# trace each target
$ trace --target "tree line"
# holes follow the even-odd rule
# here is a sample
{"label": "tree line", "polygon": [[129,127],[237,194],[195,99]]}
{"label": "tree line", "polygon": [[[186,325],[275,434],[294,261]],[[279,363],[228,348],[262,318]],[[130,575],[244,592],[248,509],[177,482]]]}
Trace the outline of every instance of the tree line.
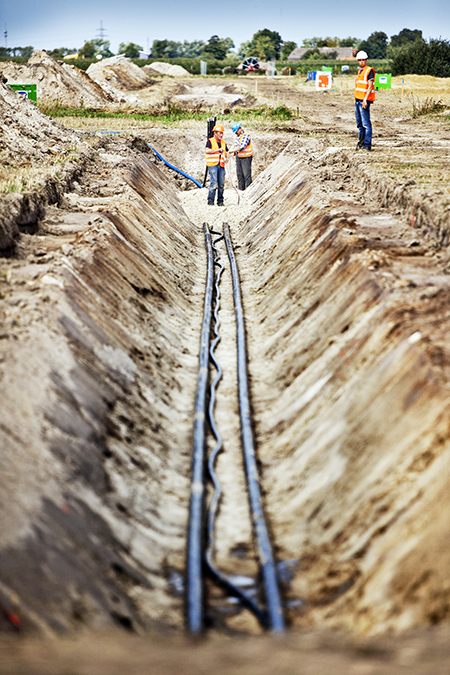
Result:
{"label": "tree line", "polygon": [[[313,37],[304,40],[301,46],[308,48],[301,60],[323,59],[324,55],[320,53],[320,47],[351,47],[355,50],[363,50],[367,52],[369,59],[388,59],[391,64],[391,70],[394,75],[410,73],[433,75],[439,77],[450,77],[450,43],[443,39],[430,39],[427,43],[420,30],[404,28],[396,35],[390,37],[382,31],[375,31],[365,40],[350,36],[342,39],[337,37]],[[214,35],[206,42],[199,40],[178,42],[165,39],[152,41],[151,56],[155,59],[198,58],[222,61],[255,57],[261,60],[286,60],[298,44],[292,41],[284,41],[279,33],[266,28],[256,32],[250,41],[241,43],[237,51],[232,51],[235,47],[233,40],[228,37],[224,38]],[[61,59],[69,54],[77,52],[79,56],[86,59],[105,58],[113,56],[108,40],[97,38],[86,42],[81,49],[58,48],[49,52],[55,59]],[[29,58],[34,50],[32,46],[10,48],[0,47],[0,57],[20,57]],[[130,58],[138,58],[143,49],[140,45],[131,42],[120,44],[118,52]],[[330,51],[327,58],[336,58],[336,53]]]}

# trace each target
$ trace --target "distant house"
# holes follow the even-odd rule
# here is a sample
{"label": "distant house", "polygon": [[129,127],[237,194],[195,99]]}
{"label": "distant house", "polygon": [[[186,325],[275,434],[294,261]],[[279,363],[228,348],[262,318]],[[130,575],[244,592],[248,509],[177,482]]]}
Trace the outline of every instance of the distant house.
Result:
{"label": "distant house", "polygon": [[[322,47],[318,49],[321,54],[327,55],[332,52],[336,52],[336,60],[350,60],[355,59],[356,51],[353,47]],[[308,47],[295,48],[288,57],[288,61],[297,61],[301,59],[305,53],[309,51],[314,48]]]}
{"label": "distant house", "polygon": [[151,58],[152,54],[150,53],[145,52],[140,50],[139,53],[139,59],[147,59]]}

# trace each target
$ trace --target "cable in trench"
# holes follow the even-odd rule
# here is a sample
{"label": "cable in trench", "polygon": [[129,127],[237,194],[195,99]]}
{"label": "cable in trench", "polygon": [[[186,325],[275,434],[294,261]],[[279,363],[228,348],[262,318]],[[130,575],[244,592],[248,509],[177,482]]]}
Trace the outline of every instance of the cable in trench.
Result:
{"label": "cable in trench", "polygon": [[[206,223],[203,224],[207,256],[207,272],[200,351],[200,359],[195,406],[192,471],[187,558],[187,623],[191,634],[200,634],[204,627],[204,605],[202,571],[204,566],[208,567],[212,576],[245,606],[255,614],[263,626],[280,633],[284,631],[284,620],[274,558],[264,514],[251,426],[247,371],[246,340],[239,278],[228,226],[224,223],[223,230],[231,269],[236,320],[239,403],[243,452],[252,519],[265,595],[266,611],[261,610],[255,601],[217,570],[212,561],[214,545],[214,523],[220,500],[221,489],[215,473],[215,461],[223,445],[212,415],[211,424],[217,441],[208,464],[215,489],[212,501],[212,508],[208,516],[208,532],[205,532],[203,517],[205,448],[205,425],[208,377],[211,342],[210,337],[214,298],[214,285],[216,285],[216,306],[214,312],[215,321],[212,358],[217,370],[213,391],[209,393],[213,403],[209,410],[213,411],[215,400],[215,390],[222,374],[220,367],[214,356],[214,350],[220,340],[218,314],[220,306],[220,294],[218,289],[223,269],[216,250],[214,261],[211,233]],[[209,535],[206,554],[203,543],[205,533]],[[215,244],[223,238],[219,233],[213,233],[219,236]],[[216,275],[213,267],[220,267]]]}
{"label": "cable in trench", "polygon": [[281,598],[278,583],[276,565],[264,512],[256,459],[255,447],[252,430],[247,368],[247,356],[244,317],[238,270],[231,239],[228,224],[224,223],[223,232],[231,268],[236,322],[238,379],[239,401],[243,454],[254,530],[265,594],[268,627],[274,632],[284,632],[285,626]]}
{"label": "cable in trench", "polygon": [[208,509],[207,530],[207,543],[205,551],[205,560],[210,573],[216,582],[220,585],[231,595],[239,599],[244,607],[253,612],[263,626],[267,626],[267,618],[265,612],[260,609],[252,597],[234,584],[223,574],[218,570],[213,561],[215,538],[214,534],[216,517],[220,503],[222,491],[215,469],[216,460],[223,447],[223,443],[215,421],[214,412],[216,397],[216,389],[222,377],[222,369],[215,356],[215,350],[220,340],[219,330],[220,326],[219,314],[220,308],[220,282],[224,267],[220,260],[220,253],[215,245],[224,238],[223,234],[210,230],[210,234],[218,237],[212,241],[214,264],[218,269],[215,274],[214,283],[213,337],[210,347],[210,358],[216,370],[216,375],[210,386],[210,398],[208,411],[211,430],[216,440],[216,443],[208,458],[208,464],[209,474],[214,487],[214,492]]}
{"label": "cable in trench", "polygon": [[204,487],[205,441],[205,425],[209,355],[214,273],[214,268],[211,237],[207,224],[203,223],[207,259],[207,268],[203,315],[201,335],[199,366],[195,404],[190,506],[189,515],[187,557],[187,588],[186,605],[187,623],[192,634],[200,634],[203,629],[203,583],[202,579],[204,536],[203,517]]}

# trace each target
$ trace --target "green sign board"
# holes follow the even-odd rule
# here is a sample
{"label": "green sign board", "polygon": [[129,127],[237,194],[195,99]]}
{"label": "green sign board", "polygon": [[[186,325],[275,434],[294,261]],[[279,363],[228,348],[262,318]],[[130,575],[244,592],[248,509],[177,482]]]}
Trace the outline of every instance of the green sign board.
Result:
{"label": "green sign board", "polygon": [[8,83],[11,88],[19,94],[31,100],[37,105],[37,85],[33,84],[10,84]]}
{"label": "green sign board", "polygon": [[375,89],[391,89],[391,74],[380,74],[376,73],[375,76]]}
{"label": "green sign board", "polygon": [[322,66],[322,71],[325,72],[333,72],[333,67],[326,66]]}

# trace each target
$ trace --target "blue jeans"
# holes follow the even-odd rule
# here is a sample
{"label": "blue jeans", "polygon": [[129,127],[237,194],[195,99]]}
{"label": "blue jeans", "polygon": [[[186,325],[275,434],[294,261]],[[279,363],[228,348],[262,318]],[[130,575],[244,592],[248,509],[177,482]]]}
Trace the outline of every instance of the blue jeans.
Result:
{"label": "blue jeans", "polygon": [[362,106],[362,100],[355,99],[355,111],[356,125],[359,131],[359,143],[366,148],[371,148],[372,138],[372,127],[370,117],[370,108],[371,102],[368,101],[365,110]]}
{"label": "blue jeans", "polygon": [[219,163],[218,165],[209,168],[209,181],[208,204],[213,205],[215,200],[215,194],[217,189],[217,205],[223,204],[223,197],[225,178],[225,167],[221,167]]}

